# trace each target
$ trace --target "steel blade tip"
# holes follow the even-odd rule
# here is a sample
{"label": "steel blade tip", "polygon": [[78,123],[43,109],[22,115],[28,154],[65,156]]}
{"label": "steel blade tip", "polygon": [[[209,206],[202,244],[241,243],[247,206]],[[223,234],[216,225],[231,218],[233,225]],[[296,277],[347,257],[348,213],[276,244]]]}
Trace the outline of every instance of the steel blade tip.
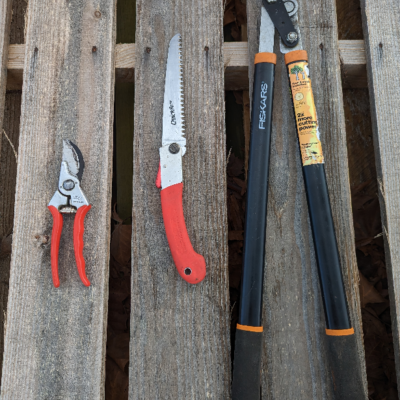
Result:
{"label": "steel blade tip", "polygon": [[182,156],[186,151],[185,126],[184,103],[183,63],[182,56],[182,37],[180,33],[176,33],[170,41],[168,52],[166,77],[165,86],[163,112],[163,138],[162,140],[163,146],[174,142],[179,144],[182,149]]}
{"label": "steel blade tip", "polygon": [[71,174],[74,175],[81,181],[84,169],[84,163],[83,156],[79,148],[74,143],[69,140],[63,139],[63,152],[62,161],[67,163],[68,169]]}
{"label": "steel blade tip", "polygon": [[273,53],[274,43],[275,27],[266,9],[262,5],[261,10],[261,19],[260,30],[259,51],[260,53],[264,52]]}

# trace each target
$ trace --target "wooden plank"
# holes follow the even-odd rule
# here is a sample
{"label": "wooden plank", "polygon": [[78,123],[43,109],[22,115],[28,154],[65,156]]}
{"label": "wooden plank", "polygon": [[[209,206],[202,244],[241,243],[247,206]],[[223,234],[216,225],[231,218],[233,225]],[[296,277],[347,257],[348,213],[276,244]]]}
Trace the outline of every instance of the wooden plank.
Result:
{"label": "wooden plank", "polygon": [[5,96],[7,80],[7,68],[8,52],[10,36],[10,30],[12,14],[12,0],[4,0],[0,2],[0,132],[1,132],[3,125],[4,110],[5,100]]}
{"label": "wooden plank", "polygon": [[[312,239],[292,107],[288,85],[287,70],[276,38],[275,51],[279,55],[276,69],[267,227],[265,278],[264,285],[264,352],[262,366],[262,399],[334,399],[334,386],[330,374],[327,344],[325,340],[325,322]],[[335,0],[300,0],[299,5],[299,15],[303,46],[308,52],[314,92],[326,162],[326,169],[333,214],[352,322],[357,334],[358,366],[351,378],[363,387],[367,399],[367,386],[363,352],[361,320],[358,287],[358,272],[355,255],[354,237],[347,160],[347,155],[337,34]],[[258,30],[260,14],[260,2],[256,0],[247,0],[248,19],[249,67],[250,80],[252,81],[252,61],[258,49]]]}
{"label": "wooden plank", "polygon": [[25,44],[15,44],[9,46],[8,62],[7,66],[8,70],[7,83],[7,90],[22,90],[23,73],[25,52]]}
{"label": "wooden plank", "polygon": [[[104,398],[104,369],[107,310],[112,146],[114,76],[115,16],[115,1],[103,2],[99,9],[88,0],[73,4],[61,0],[29,1],[23,94],[17,180],[12,258],[2,383],[2,399],[31,398]],[[50,262],[50,245],[43,243],[52,230],[52,220],[47,205],[57,187],[63,140],[68,138],[75,142],[82,151],[86,165],[82,183],[85,193],[93,206],[86,219],[84,254],[88,276],[93,284],[88,288],[83,286],[77,274],[72,238],[73,217],[64,216],[64,226],[60,249],[59,266],[61,285],[57,290],[52,285]]]}
{"label": "wooden plank", "polygon": [[[132,272],[132,303],[130,353],[130,399],[147,399],[230,398],[230,320],[229,315],[226,192],[226,156],[225,145],[223,53],[222,31],[223,1],[208,0],[188,6],[183,0],[173,3],[163,0],[156,3],[137,0],[134,141]],[[207,276],[203,282],[195,286],[189,285],[180,278],[173,263],[165,234],[159,191],[155,186],[162,135],[162,108],[167,55],[169,40],[178,32],[182,33],[183,43],[184,98],[185,105],[187,150],[183,162],[184,188],[184,212],[189,235],[195,250],[204,256],[207,264]]]}
{"label": "wooden plank", "polygon": [[[0,217],[0,300],[0,367],[2,369],[4,348],[4,337],[6,321],[11,255],[12,237],[14,213],[14,204],[17,168],[17,157],[19,137],[19,130],[21,106],[21,91],[6,92],[3,128],[3,134],[0,134]],[[24,43],[24,20],[27,4],[25,0],[13,0],[12,5],[12,19],[10,31],[10,44],[20,43]]]}
{"label": "wooden plank", "polygon": [[117,44],[116,49],[115,59],[116,71],[116,78],[117,82],[134,82],[135,55],[135,43],[126,43],[124,44]]}
{"label": "wooden plank", "polygon": [[342,75],[343,87],[348,88],[363,88],[367,87],[366,65],[365,48],[364,40],[341,40],[339,50]]}
{"label": "wooden plank", "polygon": [[[244,90],[248,89],[248,68],[249,64],[247,42],[225,42],[224,48],[225,90]],[[344,86],[357,88],[366,87],[367,83],[366,79],[365,52],[363,45],[363,41],[356,40],[352,41],[344,40],[340,40],[339,45],[340,59],[344,76],[348,78],[344,80]],[[134,82],[135,54],[135,44],[126,43],[124,44],[117,44],[115,57],[116,73],[116,78],[117,82]],[[17,46],[10,46],[9,53],[7,89],[11,90],[20,89],[22,86],[22,77],[24,49]]]}
{"label": "wooden plank", "polygon": [[248,48],[246,42],[226,42],[224,45],[224,55],[225,77],[225,90],[243,90],[248,88]]}
{"label": "wooden plank", "polygon": [[399,134],[400,116],[396,109],[400,99],[400,77],[398,72],[400,47],[398,41],[400,33],[400,3],[396,0],[383,0],[378,3],[368,0],[362,0],[361,4],[365,42],[372,122],[375,152],[383,230],[385,243],[386,265],[387,269],[394,349],[398,386],[400,382],[400,347],[399,343],[400,285],[400,253],[398,245],[400,237],[399,215],[400,205],[400,186],[399,181],[400,167],[398,161],[400,154],[400,139]]}

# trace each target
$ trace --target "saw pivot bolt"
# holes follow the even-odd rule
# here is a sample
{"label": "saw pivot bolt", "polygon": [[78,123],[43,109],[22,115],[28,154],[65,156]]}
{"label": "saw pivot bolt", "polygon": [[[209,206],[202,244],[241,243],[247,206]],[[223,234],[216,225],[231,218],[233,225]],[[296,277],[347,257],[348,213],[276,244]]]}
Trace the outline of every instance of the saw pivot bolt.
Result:
{"label": "saw pivot bolt", "polygon": [[82,155],[78,147],[69,140],[63,140],[63,152],[58,187],[48,206],[53,218],[53,224],[51,244],[51,265],[53,284],[57,289],[60,285],[58,270],[58,256],[63,223],[63,214],[76,214],[74,222],[73,233],[73,239],[76,262],[79,276],[82,282],[85,286],[91,286],[85,271],[85,261],[83,257],[83,249],[84,219],[91,206],[88,202],[80,186],[80,182],[82,177],[84,167],[84,163]]}
{"label": "saw pivot bolt", "polygon": [[169,147],[169,152],[172,154],[177,154],[179,152],[180,148],[179,144],[175,143],[172,143]]}

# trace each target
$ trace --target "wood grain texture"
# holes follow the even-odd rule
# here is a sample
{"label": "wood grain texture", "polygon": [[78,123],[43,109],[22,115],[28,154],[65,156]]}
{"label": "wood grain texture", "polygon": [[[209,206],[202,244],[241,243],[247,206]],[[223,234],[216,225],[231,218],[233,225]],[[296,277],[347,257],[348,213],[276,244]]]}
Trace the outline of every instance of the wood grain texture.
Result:
{"label": "wood grain texture", "polygon": [[364,40],[340,40],[340,46],[339,50],[342,74],[343,87],[348,88],[367,88],[366,62]]}
{"label": "wood grain texture", "polygon": [[396,368],[398,385],[400,385],[400,347],[399,343],[400,283],[400,252],[398,244],[400,237],[399,215],[400,209],[400,184],[399,180],[400,166],[398,161],[400,154],[400,139],[399,134],[400,116],[396,109],[400,99],[400,76],[398,71],[400,46],[397,39],[400,35],[400,3],[396,0],[385,0],[378,3],[370,0],[361,0],[365,44],[367,57],[367,68],[371,106],[371,111],[380,201],[383,229],[385,241],[386,264],[388,272],[389,293]]}
{"label": "wood grain texture", "polygon": [[[248,69],[249,63],[247,42],[225,42],[224,48],[225,90],[248,90]],[[341,40],[339,43],[339,49],[345,87],[358,87],[367,87],[365,63],[365,52],[363,42],[358,40],[351,41]],[[116,82],[134,82],[135,54],[135,44],[131,43],[116,44],[115,55]],[[9,49],[8,74],[7,85],[7,90],[18,90],[22,88],[22,78],[24,63],[24,48],[21,46],[15,46],[11,45]]]}
{"label": "wood grain texture", "polygon": [[[11,243],[12,239],[14,212],[14,206],[15,190],[17,170],[17,161],[13,149],[4,134],[0,136],[1,141],[0,168],[0,244],[4,239],[5,243]],[[5,109],[3,128],[16,151],[18,151],[19,127],[21,104],[21,92],[10,92],[6,94]],[[9,253],[9,246],[7,246],[7,253],[0,256],[0,367],[2,364],[4,345],[4,331],[6,315],[9,285],[11,255]]]}
{"label": "wood grain texture", "polygon": [[9,46],[8,60],[7,67],[8,71],[7,78],[7,90],[22,90],[23,73],[25,53],[25,44],[14,44]]}
{"label": "wood grain texture", "polygon": [[[2,243],[0,251],[1,254],[0,259],[0,364],[2,369],[4,346],[4,338],[6,323],[6,315],[8,296],[12,239],[14,212],[14,204],[17,169],[17,159],[15,154],[18,150],[20,118],[21,108],[21,91],[6,92],[3,129],[5,133],[0,134],[0,216],[0,239]],[[27,4],[25,0],[13,0],[12,5],[12,20],[10,30],[10,44],[20,44],[24,43],[24,18]],[[4,249],[4,242],[8,245]],[[8,74],[8,81],[10,77]]]}
{"label": "wood grain texture", "polygon": [[[14,224],[13,248],[2,382],[2,399],[56,399],[98,399],[104,396],[105,325],[108,286],[109,231],[112,154],[112,129],[114,82],[115,1],[74,0],[70,1],[30,0],[28,14],[24,78]],[[93,206],[85,221],[84,254],[88,276],[92,283],[89,289],[83,286],[77,274],[72,239],[73,216],[65,216],[60,248],[59,263],[61,287],[56,290],[52,284],[50,262],[50,245],[39,245],[51,233],[52,221],[47,205],[57,187],[62,149],[62,139],[70,139],[78,145],[82,152],[86,163],[82,184],[85,193]]]}
{"label": "wood grain texture", "polygon": [[[262,377],[262,399],[334,399],[333,383],[330,375],[325,336],[325,322],[306,200],[293,113],[288,85],[287,71],[276,36],[275,48],[278,58],[276,70],[267,226],[266,255],[264,290],[264,349]],[[325,157],[327,176],[333,215],[352,323],[356,331],[359,369],[353,372],[355,378],[363,382],[366,399],[367,391],[358,286],[358,271],[355,256],[354,237],[348,169],[336,20],[335,2],[331,0],[301,0],[299,4],[299,17],[303,46],[308,52],[309,62]],[[248,17],[249,75],[252,90],[254,54],[258,51],[258,31],[261,1],[247,0]]]}
{"label": "wood grain texture", "polygon": [[12,0],[2,0],[0,3],[0,132],[3,125],[5,98],[7,79],[7,70],[8,52],[10,37],[10,30],[12,14]]}
{"label": "wood grain texture", "polygon": [[[132,296],[130,372],[130,399],[229,399],[231,374],[228,276],[226,193],[226,163],[224,109],[224,69],[222,25],[223,21],[223,2],[215,0],[189,3],[182,0],[174,2],[137,0],[135,91],[135,117],[133,199],[132,276]],[[180,278],[174,265],[166,237],[161,210],[160,193],[155,184],[159,161],[159,151],[162,141],[162,110],[168,46],[171,38],[178,32],[182,33],[183,43],[184,95],[186,126],[187,152],[183,159],[184,192],[183,196],[185,220],[194,249],[205,257],[207,265],[207,276],[203,282],[195,286],[189,285]]]}

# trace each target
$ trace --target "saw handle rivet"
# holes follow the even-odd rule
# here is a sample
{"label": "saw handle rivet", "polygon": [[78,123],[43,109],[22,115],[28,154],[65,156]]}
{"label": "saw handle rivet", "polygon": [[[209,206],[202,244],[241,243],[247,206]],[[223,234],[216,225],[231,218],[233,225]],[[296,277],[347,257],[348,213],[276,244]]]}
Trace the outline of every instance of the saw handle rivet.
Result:
{"label": "saw handle rivet", "polygon": [[169,147],[169,152],[172,154],[177,154],[179,152],[180,148],[179,144],[175,143],[172,143]]}
{"label": "saw handle rivet", "polygon": [[63,187],[64,189],[69,191],[74,189],[75,185],[74,181],[70,179],[63,182]]}

